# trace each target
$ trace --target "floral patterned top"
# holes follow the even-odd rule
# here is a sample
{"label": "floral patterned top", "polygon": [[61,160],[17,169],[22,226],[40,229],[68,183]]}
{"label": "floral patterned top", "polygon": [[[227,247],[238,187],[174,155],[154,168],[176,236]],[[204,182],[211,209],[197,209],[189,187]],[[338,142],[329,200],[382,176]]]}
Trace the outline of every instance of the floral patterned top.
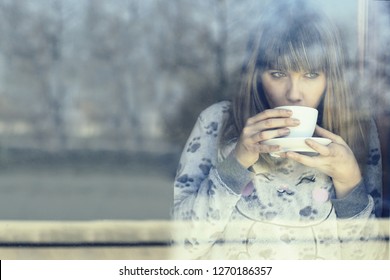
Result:
{"label": "floral patterned top", "polygon": [[346,198],[335,199],[331,178],[320,172],[290,160],[273,158],[275,166],[271,169],[256,163],[250,171],[242,167],[231,154],[236,144],[235,139],[226,145],[221,145],[221,129],[227,120],[231,104],[228,100],[212,105],[201,113],[183,151],[174,184],[174,198],[173,217],[177,223],[173,238],[176,246],[174,258],[187,259],[309,259],[378,258],[382,251],[381,247],[373,246],[373,241],[380,237],[379,227],[375,221],[375,211],[379,212],[381,208],[381,168],[379,142],[375,125],[373,121],[369,133],[369,159],[362,181]]}

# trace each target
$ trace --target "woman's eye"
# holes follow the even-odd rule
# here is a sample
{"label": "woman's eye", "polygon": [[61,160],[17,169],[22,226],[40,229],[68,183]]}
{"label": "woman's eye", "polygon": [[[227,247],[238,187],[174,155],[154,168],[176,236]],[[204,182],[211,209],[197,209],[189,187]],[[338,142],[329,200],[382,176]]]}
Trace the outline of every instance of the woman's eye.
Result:
{"label": "woman's eye", "polygon": [[278,79],[284,77],[286,77],[286,73],[280,71],[276,71],[274,72],[270,72],[271,77]]}
{"label": "woman's eye", "polygon": [[319,73],[311,72],[310,73],[306,73],[305,76],[306,78],[313,79],[317,78],[319,75]]}

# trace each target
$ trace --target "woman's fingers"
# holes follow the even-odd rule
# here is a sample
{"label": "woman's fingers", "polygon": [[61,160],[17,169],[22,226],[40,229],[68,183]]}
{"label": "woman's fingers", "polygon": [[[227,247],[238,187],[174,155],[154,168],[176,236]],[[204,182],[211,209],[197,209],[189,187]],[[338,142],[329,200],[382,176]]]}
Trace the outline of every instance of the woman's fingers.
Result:
{"label": "woman's fingers", "polygon": [[307,156],[299,153],[293,152],[288,152],[281,154],[282,157],[289,158],[302,164],[309,167],[315,167],[319,165],[317,164],[320,164],[319,160],[319,156],[321,157],[329,157],[333,156],[334,150],[331,146],[333,144],[325,145],[321,144],[311,139],[306,139],[305,142],[306,144],[319,154],[320,155],[315,157],[309,156]]}
{"label": "woman's fingers", "polygon": [[316,135],[321,136],[319,137],[327,138],[332,140],[332,142],[340,144],[346,144],[344,140],[339,136],[317,125],[315,131]]}
{"label": "woman's fingers", "polygon": [[276,145],[267,145],[258,143],[258,152],[261,153],[271,153],[278,152],[280,150],[280,146]]}
{"label": "woman's fingers", "polygon": [[328,147],[330,146],[326,146],[319,143],[314,140],[310,139],[306,139],[305,143],[310,147],[321,155],[324,156],[330,156],[331,154],[331,149]]}
{"label": "woman's fingers", "polygon": [[258,122],[269,119],[274,118],[290,118],[292,115],[292,111],[283,109],[268,109],[248,119],[247,124],[247,125],[251,125]]}
{"label": "woman's fingers", "polygon": [[287,128],[280,128],[282,129],[272,130],[267,130],[258,132],[251,136],[250,139],[251,143],[259,143],[268,140],[278,137],[280,137],[288,135],[290,132],[291,131]]}
{"label": "woman's fingers", "polygon": [[[272,119],[267,119],[259,122],[253,123],[247,126],[243,130],[243,134],[249,137],[255,136],[259,133],[261,137],[255,142],[267,140],[275,137],[286,136],[289,132],[288,127],[293,127],[299,125],[299,121],[291,118],[276,118]],[[265,132],[273,131],[273,137],[265,136],[267,137],[262,137],[264,133],[264,135],[269,135]]]}
{"label": "woman's fingers", "polygon": [[275,145],[267,145],[262,142],[267,140],[288,135],[290,131],[288,127],[293,127],[299,125],[299,120],[291,118],[292,113],[290,110],[278,109],[269,109],[258,114],[248,119],[241,133],[241,135],[235,150],[237,160],[245,167],[248,167],[254,164],[258,160],[260,153],[272,153],[280,151],[280,147]]}
{"label": "woman's fingers", "polygon": [[243,127],[242,136],[246,139],[251,139],[250,143],[256,143],[271,139],[276,137],[287,136],[290,132],[288,127],[293,127],[299,125],[299,120],[290,118],[291,114],[291,110],[277,109],[270,109],[262,112],[248,119],[244,128]]}

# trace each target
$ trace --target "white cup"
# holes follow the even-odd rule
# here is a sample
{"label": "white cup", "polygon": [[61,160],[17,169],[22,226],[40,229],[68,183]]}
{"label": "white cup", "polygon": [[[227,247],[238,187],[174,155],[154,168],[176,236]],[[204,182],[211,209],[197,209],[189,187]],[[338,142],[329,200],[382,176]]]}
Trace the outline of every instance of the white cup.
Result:
{"label": "white cup", "polygon": [[316,125],[318,114],[318,110],[314,108],[302,106],[279,106],[274,109],[284,109],[291,110],[293,113],[291,117],[300,121],[299,126],[293,127],[288,127],[290,130],[290,134],[284,137],[287,138],[310,137],[312,137],[314,133]]}

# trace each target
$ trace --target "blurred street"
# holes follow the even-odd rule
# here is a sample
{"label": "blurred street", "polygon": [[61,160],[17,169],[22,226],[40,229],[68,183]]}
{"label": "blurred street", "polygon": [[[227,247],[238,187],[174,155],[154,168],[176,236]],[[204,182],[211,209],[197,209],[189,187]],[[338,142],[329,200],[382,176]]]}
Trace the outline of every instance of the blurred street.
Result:
{"label": "blurred street", "polygon": [[0,172],[1,183],[0,188],[0,220],[66,220],[129,219],[133,220],[148,219],[169,219],[170,209],[172,204],[173,180],[172,176],[163,172],[157,168],[150,168],[143,171],[129,170],[122,168],[115,169],[115,166],[93,168],[55,166],[47,168],[20,168]]}

